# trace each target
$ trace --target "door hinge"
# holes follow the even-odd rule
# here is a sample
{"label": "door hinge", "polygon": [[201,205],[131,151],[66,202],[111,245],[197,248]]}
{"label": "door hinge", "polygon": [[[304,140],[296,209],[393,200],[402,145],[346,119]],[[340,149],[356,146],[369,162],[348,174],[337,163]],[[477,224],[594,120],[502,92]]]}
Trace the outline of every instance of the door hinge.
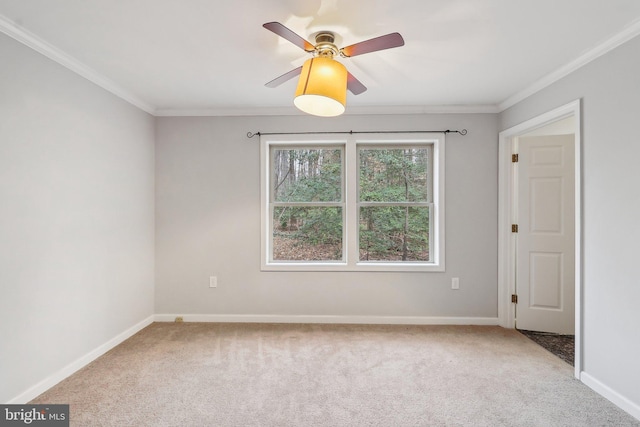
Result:
{"label": "door hinge", "polygon": [[512,233],[518,233],[518,224],[512,224],[511,229]]}
{"label": "door hinge", "polygon": [[515,163],[519,161],[519,155],[517,154],[512,154],[512,163]]}
{"label": "door hinge", "polygon": [[518,298],[517,294],[512,294],[511,297],[511,302],[517,304],[518,302]]}

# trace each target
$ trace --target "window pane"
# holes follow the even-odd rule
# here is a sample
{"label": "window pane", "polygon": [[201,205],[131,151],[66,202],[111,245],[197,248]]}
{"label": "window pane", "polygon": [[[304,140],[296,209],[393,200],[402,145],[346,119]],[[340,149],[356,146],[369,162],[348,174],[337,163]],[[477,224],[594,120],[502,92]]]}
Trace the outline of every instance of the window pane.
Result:
{"label": "window pane", "polygon": [[342,150],[336,148],[318,149],[273,149],[272,154],[273,167],[272,172],[274,200],[278,202],[331,202],[342,201]]}
{"label": "window pane", "polygon": [[360,220],[359,243],[361,261],[429,261],[429,207],[421,207],[389,206],[379,207],[361,207],[360,212]]}
{"label": "window pane", "polygon": [[368,148],[360,150],[360,201],[381,202],[428,202],[428,181],[427,176],[429,147],[414,147],[414,148],[392,149],[382,149]]}
{"label": "window pane", "polygon": [[342,261],[342,231],[343,227],[342,208],[338,207],[286,207],[274,207],[273,230],[273,261],[324,261],[331,260]]}

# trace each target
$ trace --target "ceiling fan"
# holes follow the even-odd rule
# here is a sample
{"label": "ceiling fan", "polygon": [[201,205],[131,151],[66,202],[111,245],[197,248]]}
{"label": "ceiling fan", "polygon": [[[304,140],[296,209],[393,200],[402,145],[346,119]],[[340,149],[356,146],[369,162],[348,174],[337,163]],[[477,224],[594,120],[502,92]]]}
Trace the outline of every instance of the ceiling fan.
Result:
{"label": "ceiling fan", "polygon": [[315,35],[315,45],[309,42],[279,22],[269,22],[262,26],[314,56],[305,62],[305,64],[278,77],[268,82],[265,86],[274,88],[295,77],[300,76],[294,104],[303,111],[311,114],[323,116],[333,116],[341,114],[345,110],[347,89],[355,95],[362,93],[368,89],[340,63],[332,58],[337,55],[346,58],[382,50],[403,46],[405,41],[399,33],[392,33],[340,48],[334,44],[336,38],[334,33],[329,31],[321,31]]}

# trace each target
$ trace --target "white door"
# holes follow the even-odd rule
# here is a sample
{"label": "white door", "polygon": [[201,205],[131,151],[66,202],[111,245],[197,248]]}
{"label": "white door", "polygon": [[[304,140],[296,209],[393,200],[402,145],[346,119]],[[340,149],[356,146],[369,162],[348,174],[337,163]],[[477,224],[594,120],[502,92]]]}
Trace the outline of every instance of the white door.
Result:
{"label": "white door", "polygon": [[574,172],[574,135],[565,135],[517,137],[518,162],[514,166],[517,182],[516,213],[518,228],[516,239],[516,325],[517,329],[567,334],[574,334],[575,265]]}

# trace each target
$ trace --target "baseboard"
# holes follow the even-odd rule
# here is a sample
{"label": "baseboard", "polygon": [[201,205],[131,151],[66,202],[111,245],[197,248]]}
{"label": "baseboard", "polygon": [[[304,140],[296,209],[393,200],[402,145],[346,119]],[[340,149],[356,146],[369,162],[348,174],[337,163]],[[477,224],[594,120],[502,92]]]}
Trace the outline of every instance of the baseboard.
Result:
{"label": "baseboard", "polygon": [[580,376],[581,381],[589,387],[637,419],[640,420],[640,405],[631,401],[595,378],[587,373],[583,371]]}
{"label": "baseboard", "polygon": [[65,367],[59,371],[54,373],[42,381],[38,383],[6,403],[10,404],[25,404],[38,396],[61,381],[68,377],[116,346],[132,336],[155,321],[153,315],[131,327]]}
{"label": "baseboard", "polygon": [[177,317],[181,317],[184,322],[253,323],[313,323],[336,324],[395,324],[418,325],[474,325],[497,326],[500,319],[491,317],[434,317],[412,316],[351,316],[329,315],[270,315],[232,314],[155,314],[155,322],[174,322]]}

